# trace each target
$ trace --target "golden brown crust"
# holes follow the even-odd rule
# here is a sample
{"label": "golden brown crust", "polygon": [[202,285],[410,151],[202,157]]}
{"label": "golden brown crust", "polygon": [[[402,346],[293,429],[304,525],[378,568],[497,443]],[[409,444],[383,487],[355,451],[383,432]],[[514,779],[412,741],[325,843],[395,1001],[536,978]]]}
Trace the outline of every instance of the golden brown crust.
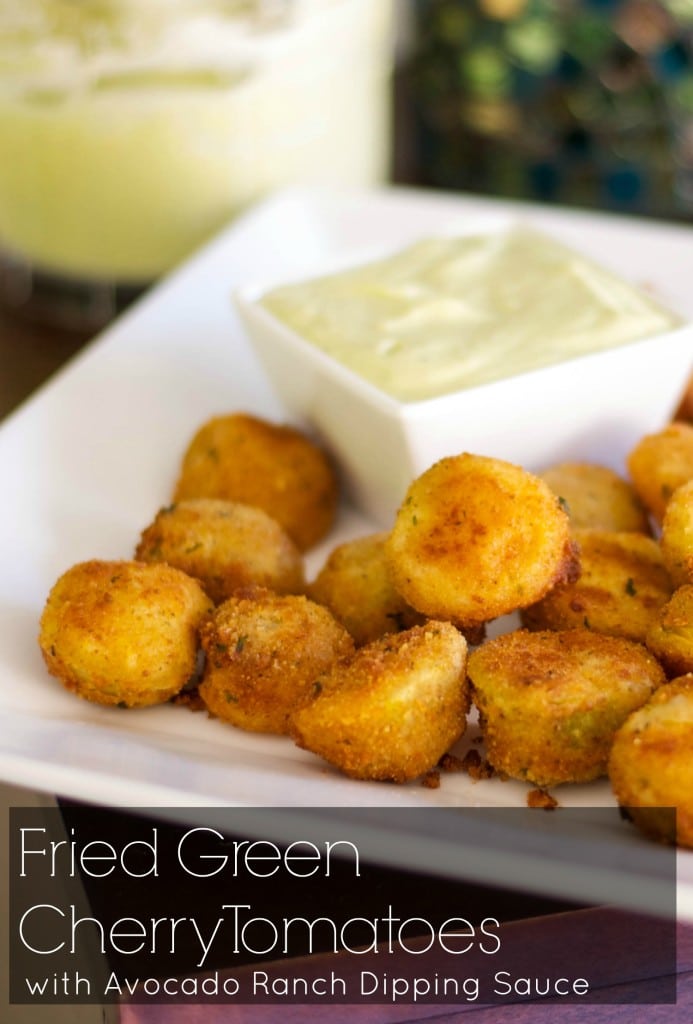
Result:
{"label": "golden brown crust", "polygon": [[545,790],[539,789],[534,789],[527,793],[527,806],[531,808],[538,808],[546,810],[553,810],[558,807],[558,800]]}
{"label": "golden brown crust", "polygon": [[478,750],[470,748],[466,753],[460,763],[461,769],[467,773],[475,782],[494,777],[495,770],[488,760],[482,757]]}
{"label": "golden brown crust", "polygon": [[682,675],[693,671],[693,585],[690,584],[677,589],[666,604],[661,608],[655,621],[649,630],[646,638],[647,646],[660,661],[670,676]]}
{"label": "golden brown crust", "polygon": [[588,782],[605,774],[613,734],[631,711],[643,704],[666,677],[656,660],[644,647],[630,641],[581,630],[533,633],[522,630],[492,639],[469,656],[468,672],[479,713],[489,761],[500,772],[545,788],[563,782]]}
{"label": "golden brown crust", "polygon": [[184,455],[180,477],[174,495],[174,501],[203,497],[224,499],[258,507],[277,520],[301,550],[309,549],[328,532],[334,520],[338,496],[338,487],[335,472],[326,454],[302,433],[291,426],[274,424],[247,414],[237,413],[212,418],[197,431]]}
{"label": "golden brown crust", "polygon": [[560,630],[582,627],[644,643],[648,631],[656,621],[659,611],[671,596],[672,586],[659,545],[654,539],[638,533],[625,533],[597,530],[576,530],[574,536],[580,550],[581,575],[576,582],[557,586],[541,601],[521,612],[522,622],[527,628]]}
{"label": "golden brown crust", "polygon": [[319,690],[312,701],[292,715],[291,732],[298,745],[314,752],[351,777],[405,782],[435,769],[441,757],[464,732],[469,702],[465,679],[466,641],[450,623],[430,622],[404,632],[384,637],[360,648],[354,656],[337,663],[320,681]]}
{"label": "golden brown crust", "polygon": [[442,459],[413,482],[398,513],[386,546],[394,584],[408,603],[429,617],[450,621],[462,628],[477,625],[535,602],[559,582],[575,577],[578,570],[577,552],[570,536],[568,517],[545,482],[513,464],[486,457],[464,454]]}
{"label": "golden brown crust", "polygon": [[179,692],[195,673],[198,647],[198,628],[213,604],[197,582],[175,568],[127,561],[108,562],[93,560],[74,566],[61,576],[50,592],[41,620],[40,644],[49,672],[80,696],[99,703],[135,707],[165,702]]}
{"label": "golden brown crust", "polygon": [[659,432],[643,437],[628,456],[627,465],[635,488],[644,504],[657,521],[661,523],[669,500],[677,488],[693,478],[693,425],[676,421]]}
{"label": "golden brown crust", "polygon": [[221,605],[202,627],[201,637],[206,656],[205,670],[199,692],[210,713],[242,729],[280,734],[287,732],[287,715],[311,696],[317,679],[339,658],[353,652],[353,641],[345,630],[325,608],[300,595],[278,595],[262,588],[250,588],[239,592]]}
{"label": "golden brown crust", "polygon": [[[693,674],[687,674],[668,683],[657,690],[645,705],[631,714],[616,733],[609,762],[609,776],[617,800],[637,826],[651,837],[693,848],[693,721]],[[675,818],[671,811],[671,807],[676,809]]]}
{"label": "golden brown crust", "polygon": [[675,585],[680,586],[693,583],[693,479],[675,490],[667,505],[662,523],[661,546],[665,563]]}
{"label": "golden brown crust", "polygon": [[304,589],[303,558],[297,547],[277,522],[259,508],[217,499],[190,499],[161,509],[151,524],[143,531],[135,553],[137,559],[148,562],[165,562],[178,568],[200,581],[205,590],[215,603],[221,603],[240,587],[257,584],[282,593],[298,593]]}
{"label": "golden brown crust", "polygon": [[359,646],[386,634],[400,631],[424,622],[423,616],[408,605],[394,587],[385,551],[387,534],[383,532],[362,537],[340,545],[332,551],[308,591],[312,599],[328,607],[349,632]]}
{"label": "golden brown crust", "polygon": [[651,534],[648,514],[631,484],[608,467],[592,463],[576,462],[563,462],[547,468],[540,475],[555,494],[565,504],[573,529],[600,529],[614,531],[631,531]]}

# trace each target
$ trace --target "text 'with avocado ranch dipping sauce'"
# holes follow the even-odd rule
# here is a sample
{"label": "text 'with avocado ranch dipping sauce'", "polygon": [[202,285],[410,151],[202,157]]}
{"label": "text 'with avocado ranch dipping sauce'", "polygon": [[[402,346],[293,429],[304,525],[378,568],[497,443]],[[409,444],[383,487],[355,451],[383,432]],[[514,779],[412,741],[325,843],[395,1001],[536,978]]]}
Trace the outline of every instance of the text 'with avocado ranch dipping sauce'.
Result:
{"label": "text 'with avocado ranch dipping sauce'", "polygon": [[276,288],[265,295],[261,304],[285,325],[382,390],[403,401],[417,401],[484,384],[670,330],[682,321],[632,285],[554,240],[522,225],[502,232],[425,239],[389,257],[334,274]]}

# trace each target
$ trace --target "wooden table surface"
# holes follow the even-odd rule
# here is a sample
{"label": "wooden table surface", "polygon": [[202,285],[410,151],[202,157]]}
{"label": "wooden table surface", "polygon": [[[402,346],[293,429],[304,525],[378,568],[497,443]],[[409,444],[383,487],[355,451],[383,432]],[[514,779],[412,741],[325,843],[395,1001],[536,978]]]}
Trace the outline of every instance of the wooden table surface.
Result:
{"label": "wooden table surface", "polygon": [[88,338],[84,335],[73,334],[22,321],[15,316],[0,310],[0,419],[10,412],[35,390],[46,379],[84,345]]}

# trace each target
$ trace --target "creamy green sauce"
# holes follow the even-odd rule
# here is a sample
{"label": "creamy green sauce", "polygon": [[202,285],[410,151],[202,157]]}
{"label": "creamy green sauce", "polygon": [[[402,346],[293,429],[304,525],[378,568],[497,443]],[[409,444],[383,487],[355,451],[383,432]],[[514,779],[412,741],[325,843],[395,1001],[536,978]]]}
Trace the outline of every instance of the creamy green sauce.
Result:
{"label": "creamy green sauce", "polygon": [[662,332],[679,323],[679,318],[615,275],[538,232],[522,227],[505,232],[452,238],[428,238],[385,259],[336,274],[274,289],[263,297],[262,304],[289,327],[376,386],[401,400],[414,401],[484,384]]}

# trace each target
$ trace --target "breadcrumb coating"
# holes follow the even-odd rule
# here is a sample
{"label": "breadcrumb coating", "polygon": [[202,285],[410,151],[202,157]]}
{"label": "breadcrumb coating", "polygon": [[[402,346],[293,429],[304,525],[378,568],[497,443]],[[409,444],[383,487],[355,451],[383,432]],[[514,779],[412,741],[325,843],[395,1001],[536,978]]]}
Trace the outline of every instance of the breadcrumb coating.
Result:
{"label": "breadcrumb coating", "polygon": [[490,763],[500,773],[529,782],[543,789],[563,782],[588,782],[605,774],[613,735],[631,711],[642,705],[666,679],[659,663],[641,644],[584,630],[533,632],[521,630],[496,637],[470,654],[468,672]]}
{"label": "breadcrumb coating", "polygon": [[334,469],[326,454],[304,434],[291,426],[274,424],[243,412],[213,418],[199,428],[186,450],[174,496],[175,502],[191,498],[217,498],[258,507],[277,520],[302,551],[311,547],[326,535],[334,521],[338,497],[338,484]]}
{"label": "breadcrumb coating", "polygon": [[568,516],[548,486],[541,479],[508,462],[465,453],[440,460],[413,482],[398,513],[386,546],[395,587],[409,604],[429,617],[452,622],[460,628],[473,627],[536,602],[558,583],[575,578],[579,569],[576,549],[571,539]]}
{"label": "breadcrumb coating", "polygon": [[41,618],[39,643],[49,672],[79,696],[103,704],[139,707],[165,702],[181,691],[196,672],[199,627],[214,605],[197,582],[179,570],[164,564],[150,565],[135,561],[109,561],[91,560],[74,566],[61,576],[50,592]]}
{"label": "breadcrumb coating", "polygon": [[406,782],[434,770],[442,756],[465,732],[469,699],[465,678],[466,642],[460,632],[446,622],[430,622],[404,632],[384,637],[360,648],[352,657],[339,662],[319,680],[313,700],[291,716],[291,733],[298,745],[317,754],[353,778]]}
{"label": "breadcrumb coating", "polygon": [[646,834],[653,838],[693,847],[693,709],[693,674],[688,673],[660,687],[642,707],[631,714],[616,733],[609,761],[609,776],[618,804],[627,809],[627,815]]}

